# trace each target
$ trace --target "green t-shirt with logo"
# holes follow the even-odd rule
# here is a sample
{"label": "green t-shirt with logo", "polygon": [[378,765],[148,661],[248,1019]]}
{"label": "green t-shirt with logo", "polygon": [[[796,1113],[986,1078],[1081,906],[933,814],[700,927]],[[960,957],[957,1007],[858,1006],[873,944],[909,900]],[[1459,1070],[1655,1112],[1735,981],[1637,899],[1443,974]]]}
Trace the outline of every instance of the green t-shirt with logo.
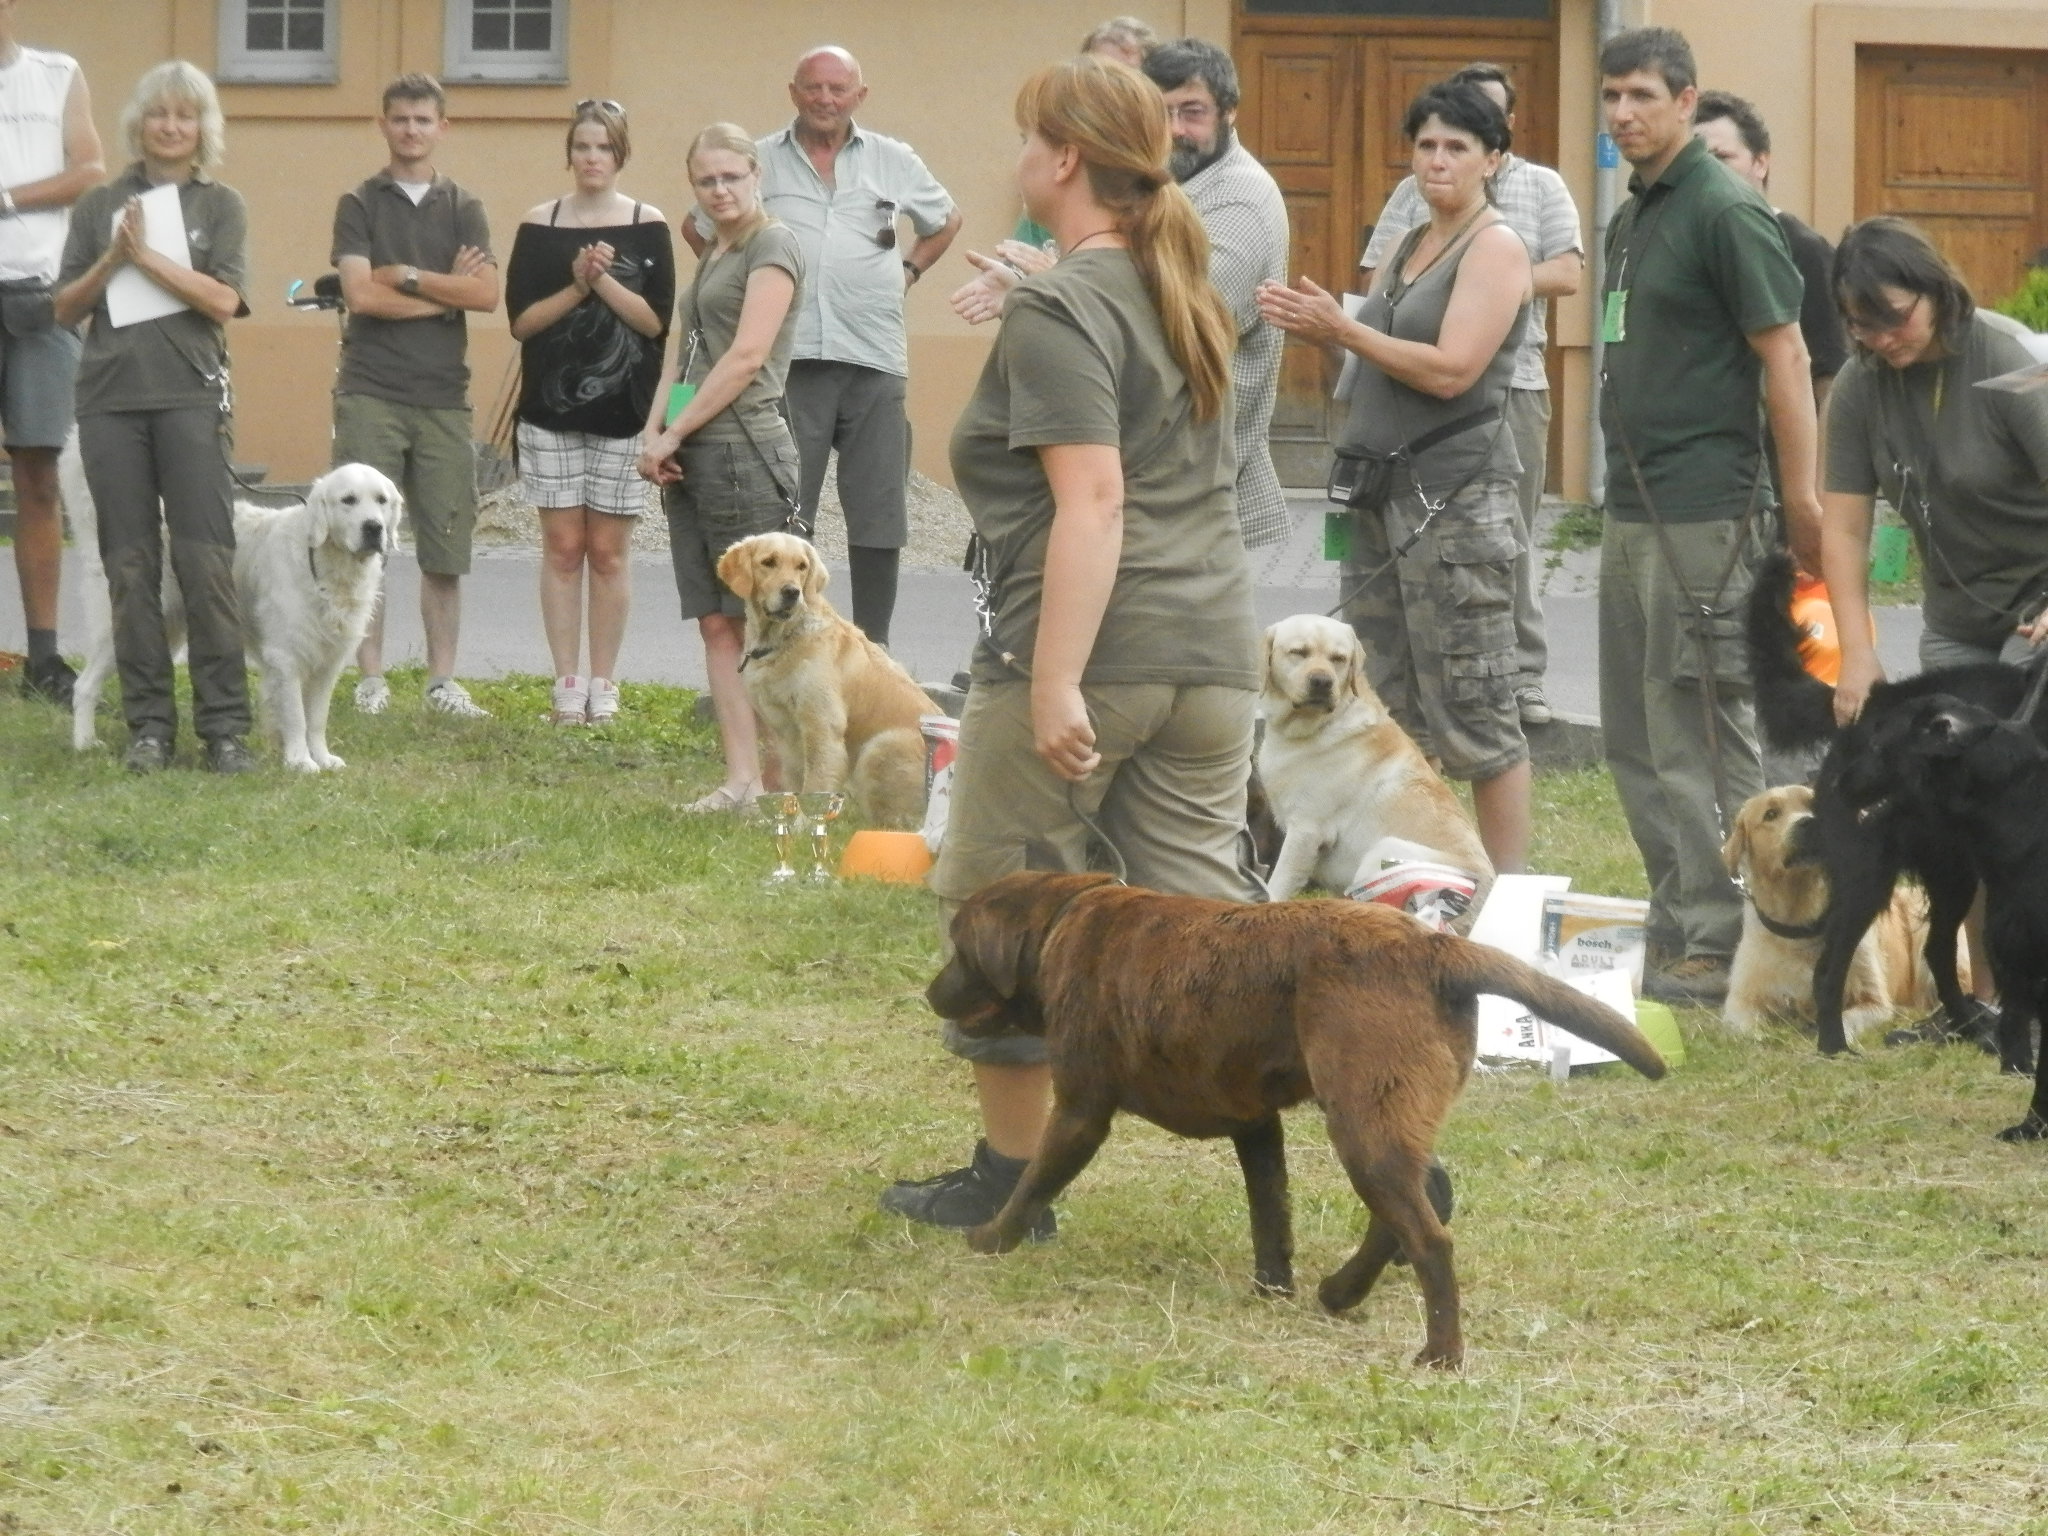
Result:
{"label": "green t-shirt with logo", "polygon": [[1258,687],[1252,572],[1237,528],[1232,421],[1228,398],[1214,418],[1196,421],[1185,377],[1166,343],[1156,310],[1128,253],[1117,248],[1076,252],[1016,288],[975,392],[958,420],[950,448],[956,483],[985,546],[995,587],[993,635],[979,642],[972,667],[976,682],[1025,677],[1033,658],[1054,504],[1038,448],[1055,445],[1108,445],[1118,448],[1124,480],[1123,535],[1114,585],[1083,682]]}
{"label": "green t-shirt with logo", "polygon": [[1594,322],[1603,324],[1624,291],[1622,340],[1609,328],[1601,406],[1606,442],[1609,516],[1625,523],[1651,521],[1628,456],[1632,449],[1658,516],[1670,522],[1700,522],[1741,516],[1754,488],[1760,505],[1773,498],[1762,455],[1765,432],[1761,361],[1749,342],[1751,334],[1799,320],[1804,285],[1776,217],[1758,192],[1720,165],[1697,139],[1690,140],[1652,184],[1631,179],[1632,196],[1609,227],[1605,284]]}

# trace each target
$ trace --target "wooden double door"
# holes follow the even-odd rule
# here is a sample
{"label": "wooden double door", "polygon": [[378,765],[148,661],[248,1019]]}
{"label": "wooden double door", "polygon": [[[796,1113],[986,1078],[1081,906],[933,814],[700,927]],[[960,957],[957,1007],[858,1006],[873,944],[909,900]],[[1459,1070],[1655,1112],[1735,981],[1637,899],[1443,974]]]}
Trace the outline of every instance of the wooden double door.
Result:
{"label": "wooden double door", "polygon": [[1858,49],[1856,215],[1897,214],[1921,226],[1964,275],[1979,302],[1995,303],[2020,285],[2033,254],[2048,242],[2048,53],[2012,50],[1865,47]]}
{"label": "wooden double door", "polygon": [[[1243,141],[1276,178],[1285,196],[1292,228],[1291,274],[1305,274],[1334,293],[1352,289],[1359,257],[1386,198],[1411,168],[1401,125],[1408,103],[1424,88],[1477,59],[1497,63],[1509,72],[1517,88],[1515,148],[1533,160],[1554,165],[1557,139],[1556,36],[1554,22],[1240,16],[1236,53],[1243,95],[1237,126]],[[1328,469],[1334,370],[1319,350],[1289,341],[1272,432],[1275,461],[1286,484],[1320,484]]]}

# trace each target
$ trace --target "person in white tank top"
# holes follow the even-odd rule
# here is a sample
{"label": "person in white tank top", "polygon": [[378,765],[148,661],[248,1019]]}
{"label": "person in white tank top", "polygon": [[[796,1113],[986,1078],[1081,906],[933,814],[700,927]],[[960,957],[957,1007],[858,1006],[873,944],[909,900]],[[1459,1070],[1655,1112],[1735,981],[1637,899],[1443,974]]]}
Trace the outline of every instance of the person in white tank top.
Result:
{"label": "person in white tank top", "polygon": [[105,176],[84,75],[69,55],[24,47],[16,38],[18,4],[0,0],[0,426],[11,461],[16,507],[15,558],[28,637],[22,692],[69,708],[73,674],[57,651],[56,626],[62,535],[58,512],[56,460],[73,419],[73,382],[80,350],[76,333],[53,322],[48,295],[64,250],[70,205]]}

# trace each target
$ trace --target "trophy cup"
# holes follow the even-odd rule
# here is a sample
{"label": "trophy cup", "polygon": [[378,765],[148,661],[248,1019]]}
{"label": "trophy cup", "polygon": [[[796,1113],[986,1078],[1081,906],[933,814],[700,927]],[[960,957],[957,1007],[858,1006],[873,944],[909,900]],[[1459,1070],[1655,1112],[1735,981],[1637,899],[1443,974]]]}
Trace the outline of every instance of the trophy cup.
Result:
{"label": "trophy cup", "polygon": [[787,791],[758,794],[756,804],[763,815],[770,819],[777,857],[776,865],[766,878],[766,883],[772,890],[799,879],[798,873],[791,861],[797,821],[803,810],[798,795]]}
{"label": "trophy cup", "polygon": [[836,878],[830,866],[830,824],[841,816],[847,796],[841,791],[827,792],[806,792],[796,797],[809,824],[813,865],[808,877],[812,883],[832,883]]}

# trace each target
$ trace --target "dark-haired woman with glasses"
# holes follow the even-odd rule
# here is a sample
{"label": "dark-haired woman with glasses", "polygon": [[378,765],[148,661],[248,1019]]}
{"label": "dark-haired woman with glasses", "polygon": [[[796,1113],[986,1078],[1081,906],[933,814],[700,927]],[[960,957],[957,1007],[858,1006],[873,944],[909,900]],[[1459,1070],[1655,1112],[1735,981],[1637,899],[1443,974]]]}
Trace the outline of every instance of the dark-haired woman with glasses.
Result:
{"label": "dark-haired woman with glasses", "polygon": [[1979,388],[1979,384],[2033,363],[2024,326],[1977,308],[1963,279],[1917,227],[1893,216],[1858,223],[1844,235],[1834,258],[1833,283],[1856,354],[1838,377],[1829,401],[1822,539],[1823,568],[1842,641],[1842,664],[1834,702],[1838,721],[1854,720],[1883,671],[1870,638],[1867,579],[1874,497],[1881,491],[1912,527],[1923,562],[1924,594],[1920,662],[1925,668],[1998,660],[2024,662],[2048,632],[2048,394]]}
{"label": "dark-haired woman with glasses", "polygon": [[[505,280],[512,335],[523,345],[517,440],[520,473],[542,525],[541,612],[555,672],[551,717],[557,725],[604,724],[618,712],[616,666],[630,603],[630,535],[647,497],[636,465],[639,432],[657,390],[675,276],[672,240],[661,210],[621,194],[616,183],[631,151],[625,110],[616,101],[591,99],[577,103],[565,150],[573,190],[529,209],[517,233]],[[588,668],[578,666],[583,639],[587,571]]]}

